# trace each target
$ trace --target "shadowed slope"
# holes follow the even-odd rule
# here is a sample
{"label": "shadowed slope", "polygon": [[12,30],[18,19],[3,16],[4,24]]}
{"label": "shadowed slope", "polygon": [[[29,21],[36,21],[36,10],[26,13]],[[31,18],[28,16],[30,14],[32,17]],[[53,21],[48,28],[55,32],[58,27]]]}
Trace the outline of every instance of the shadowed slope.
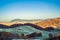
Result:
{"label": "shadowed slope", "polygon": [[50,30],[54,30],[55,29],[51,27],[43,28],[39,26],[35,25],[31,23],[27,23],[23,24],[14,24],[10,26],[5,26],[7,25],[0,24],[0,28],[13,28],[23,26],[31,26],[33,28],[41,30],[46,30],[46,31]]}

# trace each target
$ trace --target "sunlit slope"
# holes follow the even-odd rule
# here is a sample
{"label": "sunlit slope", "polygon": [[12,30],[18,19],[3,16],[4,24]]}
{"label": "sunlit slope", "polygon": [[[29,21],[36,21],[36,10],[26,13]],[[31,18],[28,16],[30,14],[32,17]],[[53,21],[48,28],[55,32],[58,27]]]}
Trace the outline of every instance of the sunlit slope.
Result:
{"label": "sunlit slope", "polygon": [[0,22],[0,24],[7,25],[5,26],[10,26],[14,24],[22,24],[19,22]]}
{"label": "sunlit slope", "polygon": [[45,20],[37,22],[36,21],[36,25],[37,25],[44,28],[48,27],[59,28],[60,28],[60,18],[55,18],[53,19]]}

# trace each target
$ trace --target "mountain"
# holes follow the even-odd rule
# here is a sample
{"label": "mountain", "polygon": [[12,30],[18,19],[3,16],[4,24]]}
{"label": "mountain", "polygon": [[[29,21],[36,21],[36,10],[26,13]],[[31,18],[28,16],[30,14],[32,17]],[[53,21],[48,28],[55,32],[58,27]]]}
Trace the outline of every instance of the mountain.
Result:
{"label": "mountain", "polygon": [[31,20],[27,19],[14,19],[9,22],[22,22],[20,21],[25,22],[23,21],[28,22],[39,21],[41,20],[39,19],[29,19]]}
{"label": "mountain", "polygon": [[47,20],[43,20],[35,23],[37,25],[43,28],[51,27],[56,28],[60,28],[60,16],[59,18],[55,18]]}
{"label": "mountain", "polygon": [[35,20],[27,20],[15,19],[10,22],[0,22],[0,24],[7,25],[5,26],[10,26],[14,24],[24,24],[28,23],[36,25],[42,28],[46,28],[50,27],[55,28],[60,28],[60,16],[59,18],[55,18],[46,20],[37,20],[39,19]]}
{"label": "mountain", "polygon": [[19,22],[23,20],[20,19],[14,19],[9,22]]}

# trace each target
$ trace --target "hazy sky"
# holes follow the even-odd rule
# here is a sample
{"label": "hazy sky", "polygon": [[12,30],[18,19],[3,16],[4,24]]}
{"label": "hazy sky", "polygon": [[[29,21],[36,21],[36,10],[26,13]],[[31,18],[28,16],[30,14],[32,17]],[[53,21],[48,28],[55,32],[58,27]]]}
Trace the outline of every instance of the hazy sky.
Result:
{"label": "hazy sky", "polygon": [[19,19],[40,19],[47,18],[60,17],[60,0],[0,0],[0,18],[1,22],[3,20],[11,20],[16,18]]}

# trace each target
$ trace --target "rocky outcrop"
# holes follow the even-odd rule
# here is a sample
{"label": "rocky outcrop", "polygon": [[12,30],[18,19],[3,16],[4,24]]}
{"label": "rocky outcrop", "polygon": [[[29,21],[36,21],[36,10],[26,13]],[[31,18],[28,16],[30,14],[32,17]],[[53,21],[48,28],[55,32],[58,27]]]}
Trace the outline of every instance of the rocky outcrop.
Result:
{"label": "rocky outcrop", "polygon": [[17,38],[18,40],[19,36],[18,34],[14,34],[9,32],[0,32],[0,40],[11,40]]}
{"label": "rocky outcrop", "polygon": [[50,32],[49,36],[50,37],[44,40],[60,40],[60,32],[59,32],[55,35],[57,36],[53,36]]}
{"label": "rocky outcrop", "polygon": [[60,40],[60,36],[56,37],[55,37],[47,39],[45,40]]}
{"label": "rocky outcrop", "polygon": [[31,38],[33,39],[35,37],[42,37],[42,33],[38,33],[34,32],[35,33],[32,33],[28,35],[25,36],[26,39]]}
{"label": "rocky outcrop", "polygon": [[36,37],[42,37],[42,34],[40,33],[36,33],[36,32],[26,35],[23,34],[23,33],[20,35],[8,32],[0,32],[0,40],[7,40],[18,39],[30,39]]}

